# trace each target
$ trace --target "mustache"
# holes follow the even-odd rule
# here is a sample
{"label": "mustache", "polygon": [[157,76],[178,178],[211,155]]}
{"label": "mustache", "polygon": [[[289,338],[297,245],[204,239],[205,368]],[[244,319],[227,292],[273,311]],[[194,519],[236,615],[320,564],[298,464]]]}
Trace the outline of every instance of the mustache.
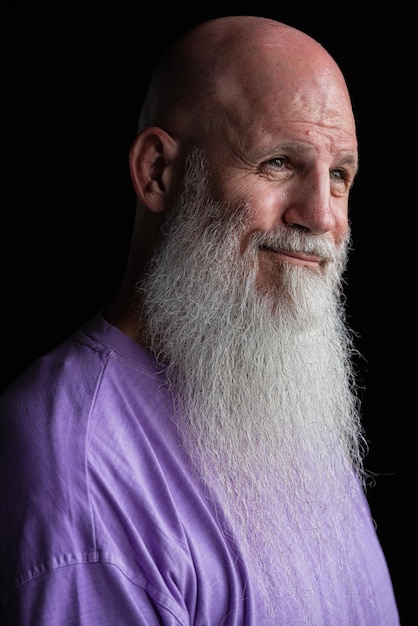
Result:
{"label": "mustache", "polygon": [[285,229],[281,226],[266,232],[258,232],[253,235],[253,245],[256,247],[263,247],[268,248],[277,252],[287,252],[311,254],[319,257],[325,263],[333,262],[339,259],[344,252],[344,248],[348,246],[348,237],[338,248],[327,236],[314,234],[304,231]]}

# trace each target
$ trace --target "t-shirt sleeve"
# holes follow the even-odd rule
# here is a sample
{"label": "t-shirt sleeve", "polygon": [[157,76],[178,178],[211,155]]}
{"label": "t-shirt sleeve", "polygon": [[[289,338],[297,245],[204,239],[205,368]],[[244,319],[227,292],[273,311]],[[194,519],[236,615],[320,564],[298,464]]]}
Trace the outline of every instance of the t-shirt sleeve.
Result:
{"label": "t-shirt sleeve", "polygon": [[109,563],[76,563],[56,568],[46,573],[35,575],[21,584],[10,596],[0,620],[3,626],[21,626],[25,624],[33,624],[45,626],[126,626],[187,626],[189,620],[182,609],[170,598],[148,585],[142,587],[128,578],[116,565]]}

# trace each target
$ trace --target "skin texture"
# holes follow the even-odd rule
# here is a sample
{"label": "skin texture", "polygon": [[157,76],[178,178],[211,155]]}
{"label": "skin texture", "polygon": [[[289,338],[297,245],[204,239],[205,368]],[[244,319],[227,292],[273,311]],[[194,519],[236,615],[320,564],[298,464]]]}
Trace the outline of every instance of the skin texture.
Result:
{"label": "skin texture", "polygon": [[[138,134],[132,145],[130,156],[131,177],[138,199],[135,223],[125,280],[118,294],[107,310],[107,319],[138,340],[132,309],[135,286],[153,249],[173,199],[181,190],[185,159],[193,148],[201,148],[208,162],[211,193],[215,200],[236,204],[241,202],[251,204],[251,224],[241,240],[241,252],[245,251],[253,234],[279,228],[294,228],[327,237],[338,246],[342,243],[348,231],[348,197],[357,169],[357,144],[355,123],[348,91],[341,71],[325,49],[308,35],[276,21],[264,18],[240,16],[215,19],[199,26],[188,33],[168,51],[155,70],[141,114]],[[278,261],[306,265],[318,270],[326,260],[312,254],[260,248],[259,281],[267,286],[271,269]]]}

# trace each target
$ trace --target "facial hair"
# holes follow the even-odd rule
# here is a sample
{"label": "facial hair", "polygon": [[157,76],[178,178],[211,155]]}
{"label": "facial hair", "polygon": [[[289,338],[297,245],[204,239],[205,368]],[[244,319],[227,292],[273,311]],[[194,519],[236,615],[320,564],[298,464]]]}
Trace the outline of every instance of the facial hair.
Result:
{"label": "facial hair", "polygon": [[[357,533],[353,518],[353,504],[358,487],[364,480],[362,462],[365,446],[361,428],[352,360],[354,349],[352,334],[345,320],[343,278],[347,262],[350,233],[338,250],[327,238],[279,225],[269,233],[258,232],[244,251],[240,249],[242,238],[251,229],[251,206],[241,202],[223,204],[210,197],[205,161],[197,151],[188,161],[184,189],[171,209],[159,245],[137,290],[141,303],[140,328],[147,346],[166,367],[167,380],[173,392],[176,422],[187,453],[217,507],[223,512],[224,531],[229,540],[236,538],[237,557],[249,562],[272,611],[289,602],[306,605],[306,615],[312,616],[316,599],[300,586],[311,575],[312,553],[331,584],[345,576],[349,590],[351,572],[343,548],[347,533]],[[260,278],[259,261],[266,248],[318,254],[324,261],[318,269],[282,262],[272,263],[268,277]]]}

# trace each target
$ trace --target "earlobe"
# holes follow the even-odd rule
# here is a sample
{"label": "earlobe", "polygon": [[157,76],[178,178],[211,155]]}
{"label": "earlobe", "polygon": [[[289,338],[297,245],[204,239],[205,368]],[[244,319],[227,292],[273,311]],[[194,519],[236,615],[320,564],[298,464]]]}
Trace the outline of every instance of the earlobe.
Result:
{"label": "earlobe", "polygon": [[178,152],[177,143],[169,134],[159,127],[149,127],[138,133],[131,147],[129,160],[131,177],[136,194],[142,203],[150,210],[154,212],[162,212],[166,210],[168,204],[167,200],[173,190],[170,189],[172,177],[170,173]]}

